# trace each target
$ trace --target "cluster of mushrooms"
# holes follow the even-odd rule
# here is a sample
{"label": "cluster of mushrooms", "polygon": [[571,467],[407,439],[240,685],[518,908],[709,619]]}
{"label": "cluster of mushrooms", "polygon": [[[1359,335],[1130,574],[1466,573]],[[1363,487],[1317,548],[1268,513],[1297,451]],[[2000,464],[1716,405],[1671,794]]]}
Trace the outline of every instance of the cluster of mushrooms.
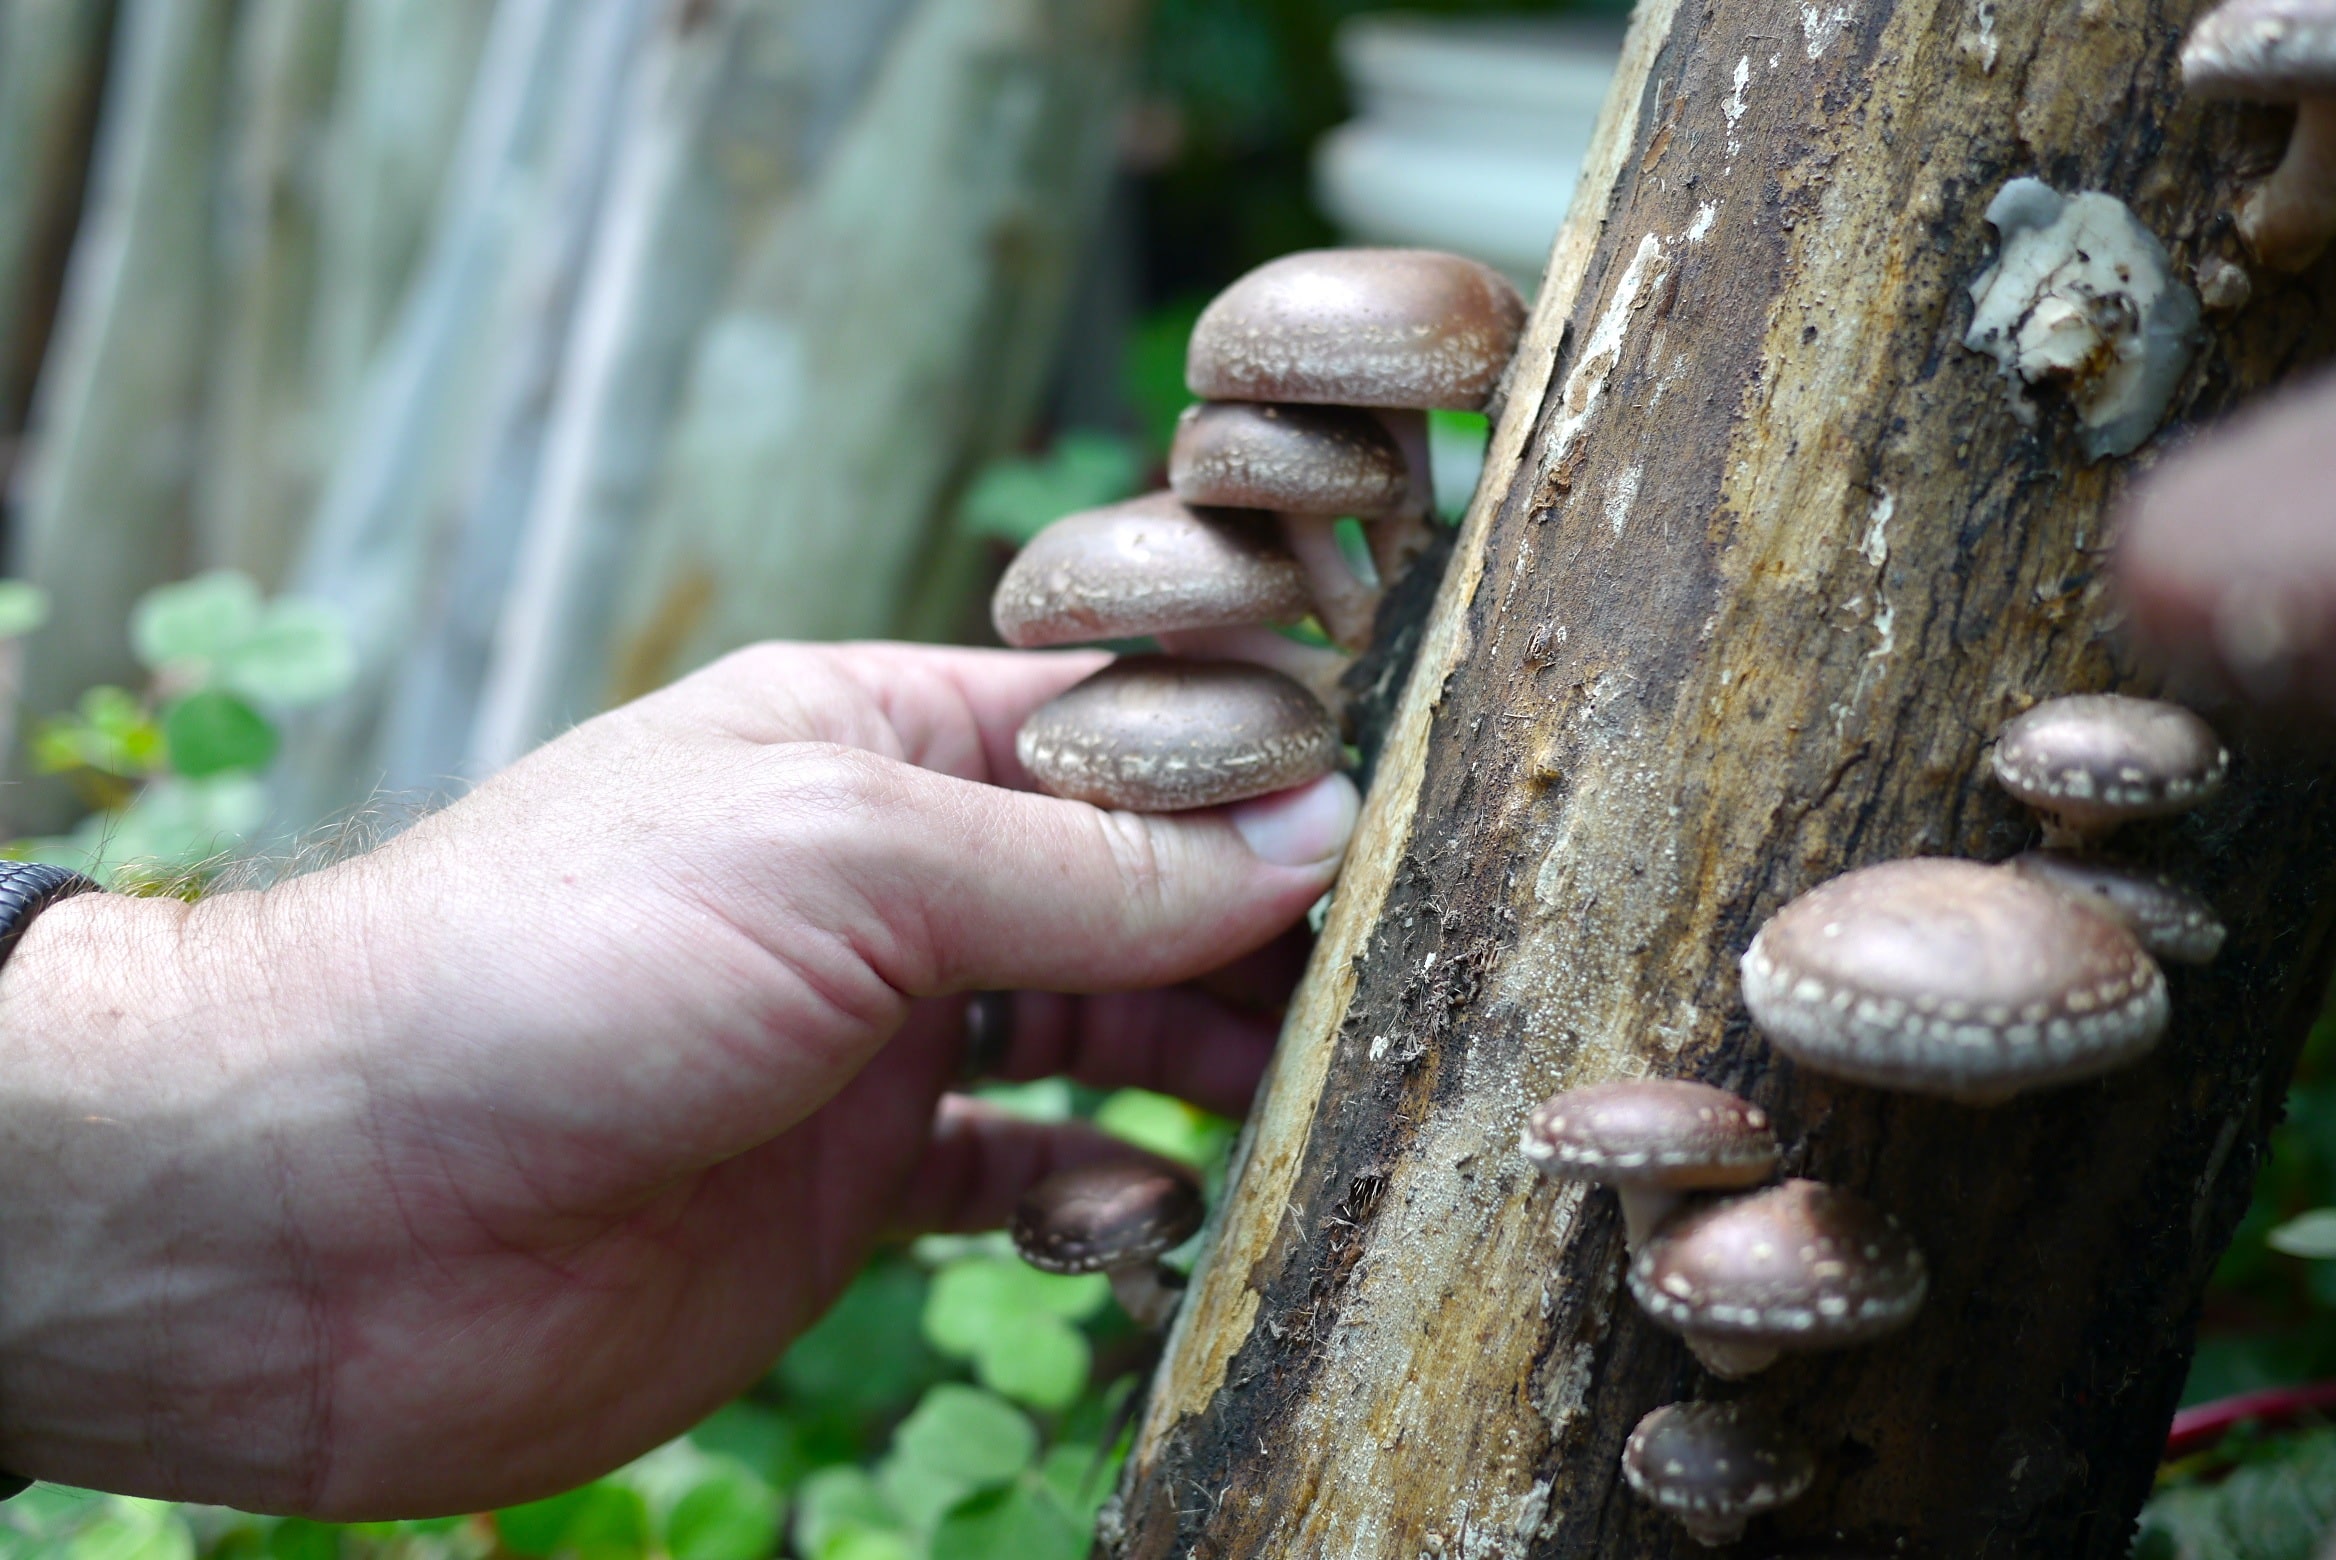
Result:
{"label": "cluster of mushrooms", "polygon": [[[1996,781],[2040,816],[2045,845],[1999,865],[1944,858],[1898,860],[1845,873],[1785,905],[1757,933],[1740,963],[1745,1004],[1762,1034],[1805,1067],[1872,1086],[1992,1106],[2021,1092],[2095,1076],[2138,1059],[2156,1043],[2169,1018],[2161,960],[2204,964],[2220,950],[2224,932],[2208,905],[2174,883],[2097,853],[2100,842],[2123,823],[2184,812],[2216,792],[2229,755],[2204,721],[2172,703],[2092,694],[2039,703],[2001,729],[1991,757]],[[1622,1204],[1633,1298],[1716,1375],[1733,1380],[1764,1370],[1781,1352],[1845,1349],[1911,1323],[1929,1287],[1923,1255],[1888,1215],[1844,1189],[1796,1178],[1769,1186],[1779,1149],[1765,1112],[1728,1092],[1684,1079],[1609,1082],[1560,1093],[1530,1113],[1520,1150],[1549,1177],[1613,1185]],[[1776,1419],[1747,1402],[1688,1402],[1654,1409],[1627,1440],[1622,1467],[1629,1486],[1709,1546],[1733,1541],[1752,1517],[1798,1498],[1818,1471],[1812,1450]]]}
{"label": "cluster of mushrooms", "polygon": [[[1123,656],[1032,713],[1018,735],[1018,757],[1048,793],[1136,811],[1166,812],[1220,805],[1305,784],[1344,761],[1342,673],[1369,639],[1380,598],[1428,547],[1434,510],[1426,412],[1486,409],[1500,384],[1526,319],[1525,301],[1499,271],[1454,254],[1402,248],[1293,253],[1247,274],[1215,299],[1196,322],[1187,353],[1187,386],[1204,400],[1183,415],[1168,460],[1169,489],[1059,519],[1034,537],[1008,568],[993,596],[993,622],[1005,643],[1022,648],[1154,638],[1163,654]],[[1043,1180],[1019,1206],[1011,1231],[1021,1257],[1049,1273],[1107,1273],[1122,1307],[1144,1328],[1164,1327],[1179,1299],[1181,1278],[1159,1260],[1198,1229],[1204,1204],[1190,1181],[1148,1163],[1121,1162],[1077,1168]],[[1350,556],[1337,528],[1344,518],[1362,522],[1368,550]],[[1335,650],[1279,632],[1311,617]]]}
{"label": "cluster of mushrooms", "polygon": [[[1370,636],[1379,600],[1429,544],[1434,506],[1425,412],[1485,409],[1500,383],[1525,322],[1525,302],[1499,271],[1457,255],[1425,250],[1355,249],[1293,253],[1250,272],[1217,297],[1198,319],[1187,350],[1186,383],[1203,400],[1183,416],[1168,461],[1169,489],[1057,520],[1031,540],[1006,572],[993,597],[993,622],[1007,645],[1033,647],[1153,638],[1163,654],[1124,656],[1034,712],[1018,734],[1018,756],[1038,786],[1053,794],[1141,812],[1211,807],[1304,784],[1340,766],[1345,754],[1339,677]],[[1335,650],[1278,631],[1312,617]],[[1369,546],[1350,552],[1339,536],[1341,519],[1360,521]]]}
{"label": "cluster of mushrooms", "polygon": [[[2336,0],[2227,0],[2196,23],[2180,55],[2185,86],[2202,97],[2294,105],[2296,117],[2284,159],[2268,177],[2251,187],[2237,207],[2235,227],[2250,253],[2266,267],[2285,272],[2302,272],[2336,236]],[[2243,304],[2248,286],[2238,279],[2219,301],[2200,278],[2210,306]]]}
{"label": "cluster of mushrooms", "polygon": [[[1004,642],[1021,648],[1153,638],[1162,653],[1123,656],[1031,714],[1017,738],[1021,763],[1048,793],[1155,813],[1215,806],[1307,783],[1343,762],[1341,673],[1370,637],[1379,598],[1426,548],[1433,516],[1425,411],[1484,408],[1496,393],[1524,323],[1524,302],[1499,272],[1454,255],[1412,249],[1292,254],[1249,273],[1208,306],[1191,336],[1186,382],[1203,400],[1182,419],[1169,460],[1169,490],[1057,520],[1022,550],[997,587],[992,614]],[[2208,962],[2224,938],[2210,907],[2177,885],[2098,853],[2099,841],[2123,823],[2186,811],[2219,788],[2229,755],[2192,712],[2158,701],[2092,694],[2045,701],[2003,727],[1992,751],[1994,777],[2041,818],[2044,845],[2000,865],[1931,857],[1896,861],[1845,873],[1786,905],[1755,936],[1740,965],[1746,1006],[1762,1034],[1806,1067],[1863,1084],[1982,1104],[2107,1072],[2148,1052],[2169,1018],[2161,960]],[[1930,1284],[1924,1256],[1890,1216],[1849,1191],[1802,1178],[1773,1183],[1780,1145],[1760,1107],[1707,1084],[1674,1079],[1609,1082],[1560,1093],[1531,1112],[1520,1148],[1550,1178],[1613,1185],[1622,1205],[1635,1301],[1720,1378],[1743,1379],[1789,1352],[1846,1349],[1912,1322]],[[1022,1258],[1051,1273],[1103,1272],[1140,1326],[1165,1326],[1182,1291],[1161,1257],[1197,1231],[1205,1208],[1190,1180],[1146,1162],[1067,1170],[1039,1184],[1017,1210],[1012,1233]],[[1752,1517],[1798,1498],[1818,1471],[1810,1447],[1755,1403],[1675,1402],[1647,1414],[1627,1440],[1622,1467],[1629,1486],[1709,1546],[1734,1540]],[[1363,522],[1368,550],[1349,551],[1337,529],[1345,517]],[[1278,632],[1311,617],[1334,649]],[[2301,0],[2231,0],[2282,12]]]}

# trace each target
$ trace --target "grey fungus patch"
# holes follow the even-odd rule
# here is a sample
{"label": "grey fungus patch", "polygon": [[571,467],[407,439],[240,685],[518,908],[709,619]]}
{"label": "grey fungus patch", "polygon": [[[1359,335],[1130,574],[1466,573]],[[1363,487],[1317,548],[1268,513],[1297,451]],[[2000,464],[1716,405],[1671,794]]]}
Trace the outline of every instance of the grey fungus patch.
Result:
{"label": "grey fungus patch", "polygon": [[1928,1292],[1928,1270],[1921,1253],[1893,1220],[1851,1192],[1798,1178],[1770,1188],[1688,1209],[1667,1222],[1634,1258],[1628,1274],[1633,1296],[1654,1321],[1684,1336],[1707,1366],[1723,1376],[1744,1376],[1766,1367],[1779,1352],[1837,1350],[1884,1336],[1910,1323]]}
{"label": "grey fungus patch", "polygon": [[1054,795],[1143,812],[1171,812],[1218,805],[1301,785],[1336,769],[1344,756],[1336,721],[1313,695],[1287,676],[1250,663],[1138,656],[1121,659],[1044,704],[1027,719],[1017,737],[1017,756],[1042,789]]}
{"label": "grey fungus patch", "polygon": [[1295,622],[1311,610],[1303,573],[1263,516],[1195,510],[1165,491],[1063,517],[1044,529],[1012,560],[992,596],[992,617],[1002,640],[1015,647],[1040,647],[1208,628]]}
{"label": "grey fungus patch", "polygon": [[2295,104],[2296,117],[2285,156],[2275,171],[2241,198],[2235,224],[2248,249],[2269,268],[2290,273],[2308,268],[2336,234],[2336,4],[2330,0],[2228,0],[2195,23],[2180,55],[2186,89],[2199,97]]}
{"label": "grey fungus patch", "polygon": [[1376,416],[1358,409],[1332,406],[1280,406],[1233,402],[1193,405],[1181,416],[1169,457],[1169,481],[1177,495],[1189,503],[1370,519],[1394,510],[1406,500],[1407,484],[1404,454]]}
{"label": "grey fungus patch", "polygon": [[2052,384],[2065,391],[2077,414],[2080,441],[2089,460],[2130,453],[2159,427],[2196,350],[2200,309],[2197,294],[2174,274],[2165,246],[2116,197],[2099,191],[2064,196],[2038,179],[2009,180],[1989,205],[1985,217],[1999,232],[1999,254],[1969,287],[1975,310],[1963,345],[1993,358],[2010,385],[2010,407],[2024,424],[2037,420],[2027,389]]}
{"label": "grey fungus patch", "polygon": [[1778,1047],[1812,1070],[1883,1088],[1991,1105],[2023,1091],[2092,1077],[2136,1060],[2154,1047],[2168,1019],[2164,974],[2128,930],[2024,875],[1965,860],[1921,858],[1883,863],[1838,876],[1785,905],[1756,934],[1741,963],[1744,999],[1756,1025]]}
{"label": "grey fungus patch", "polygon": [[1625,1443],[1621,1466],[1626,1483],[1642,1499],[1681,1524],[1699,1543],[1712,1548],[1739,1538],[1752,1518],[1792,1502],[1808,1489],[1816,1473],[1815,1457],[1805,1442],[1748,1403],[1705,1403],[1666,1404],[1643,1417]]}
{"label": "grey fungus patch", "polygon": [[1492,267],[1460,256],[1431,250],[1359,248],[1300,252],[1278,258],[1246,274],[1212,300],[1195,325],[1187,355],[1187,387],[1207,400],[1316,403],[1380,408],[1482,410],[1493,396],[1523,330],[1527,307],[1514,285]]}
{"label": "grey fungus patch", "polygon": [[1191,1181],[1154,1164],[1129,1161],[1094,1164],[1056,1173],[1032,1187],[1017,1207],[1010,1229],[1018,1254],[1035,1268],[1054,1274],[1106,1273],[1121,1303],[1139,1324],[1153,1329],[1165,1324],[1182,1291],[1159,1266],[1159,1258],[1198,1231],[1206,1209],[1200,1194]]}
{"label": "grey fungus patch", "polygon": [[2106,694],[2068,696],[2044,701],[2004,725],[1990,755],[1993,773],[2005,790],[2037,811],[2047,823],[2048,844],[2070,844],[2097,837],[2127,822],[2173,815],[2195,808],[2218,791],[2227,776],[2230,755],[2210,726],[2190,710],[2169,702]]}
{"label": "grey fungus patch", "polygon": [[1615,1187],[1622,1204],[1631,1250],[1639,1249],[1686,1192],[1741,1189],[1764,1182],[1774,1171],[1778,1147],[1768,1116],[1757,1106],[1723,1090],[1688,1080],[1647,1079],[1615,1081],[1564,1091],[1533,1109],[1520,1138],[1520,1153],[1551,1179],[1590,1181]]}
{"label": "grey fungus patch", "polygon": [[2209,904],[2197,895],[2159,875],[2092,857],[2058,850],[2034,850],[2013,858],[2004,865],[2051,887],[2125,926],[2153,957],[2196,966],[2212,962],[2225,942],[2226,929]]}

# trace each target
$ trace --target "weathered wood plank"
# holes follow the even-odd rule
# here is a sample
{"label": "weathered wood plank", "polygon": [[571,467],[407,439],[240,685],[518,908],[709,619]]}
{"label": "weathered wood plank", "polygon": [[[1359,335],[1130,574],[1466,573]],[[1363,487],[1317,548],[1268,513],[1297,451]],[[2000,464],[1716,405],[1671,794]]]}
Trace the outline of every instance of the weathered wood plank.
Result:
{"label": "weathered wood plank", "polygon": [[209,354],[204,440],[198,461],[194,549],[198,567],[237,567],[272,588],[286,575],[313,502],[328,422],[313,409],[309,328],[314,311],[325,170],[323,155],[341,49],[342,0],[247,0],[238,11],[221,160],[214,343]]}
{"label": "weathered wood plank", "polygon": [[[40,377],[17,485],[12,570],[45,588],[59,607],[27,644],[22,704],[35,714],[64,710],[91,684],[137,679],[125,627],[130,606],[144,590],[184,572],[210,298],[209,240],[214,164],[232,8],[231,0],[128,0],[115,27],[104,113],[84,215],[72,252],[57,326]],[[11,831],[39,831],[68,821],[68,799],[28,787],[13,798]]]}
{"label": "weathered wood plank", "polygon": [[109,0],[16,0],[0,7],[0,490],[5,490],[15,445],[46,343],[86,174],[103,76],[105,45],[113,7]]}
{"label": "weathered wood plank", "polygon": [[[1909,853],[2007,856],[2032,830],[1980,771],[1989,733],[2034,697],[2152,682],[2117,646],[2098,568],[2115,498],[2151,454],[2085,465],[2064,400],[2046,393],[2023,425],[1990,361],[1962,348],[1971,283],[1996,252],[1982,212],[2013,176],[2121,195],[2186,267],[2224,242],[2221,216],[2257,125],[2178,101],[2171,58],[2190,8],[2124,0],[2022,9],[1921,0],[1843,7],[1644,6],[1584,192],[1560,241],[1479,494],[1380,764],[1373,797],[1204,1266],[1160,1373],[1104,1547],[1121,1556],[1701,1554],[1619,1487],[1618,1448],[1641,1412],[1684,1396],[1753,1396],[1796,1419],[1822,1451],[1820,1484],[1767,1528],[1768,1552],[2120,1557],[2185,1367],[2199,1289],[2236,1216],[2336,947],[2329,882],[2336,818],[2308,801],[2320,770],[2222,713],[2240,760],[2232,793],[2196,819],[2133,833],[2134,853],[2203,887],[2234,928],[2218,965],[2173,976],[2177,1023],[2158,1056],[2123,1075],[1983,1112],[1828,1083],[1779,1059],[1744,1021],[1733,965],[1759,921],[1792,895],[1849,866]],[[1852,1185],[1904,1219],[1934,1263],[1935,1297],[1914,1329],[1883,1346],[1787,1363],[1739,1388],[1719,1387],[1622,1295],[1613,1204],[1543,1185],[1513,1149],[1524,1111],[1558,1086],[1646,1072],[1709,1078],[1770,1105],[1785,1130],[1788,1171]],[[2215,325],[2172,410],[2182,427],[2208,418],[2336,345],[2322,271]]]}
{"label": "weathered wood plank", "polygon": [[909,12],[862,109],[843,128],[813,187],[757,235],[725,311],[697,357],[669,472],[625,574],[607,659],[578,691],[599,699],[638,692],[729,648],[767,635],[825,638],[888,632],[914,581],[919,560],[966,475],[1020,433],[1044,380],[1079,250],[1100,209],[1142,5],[1133,0],[927,0]]}

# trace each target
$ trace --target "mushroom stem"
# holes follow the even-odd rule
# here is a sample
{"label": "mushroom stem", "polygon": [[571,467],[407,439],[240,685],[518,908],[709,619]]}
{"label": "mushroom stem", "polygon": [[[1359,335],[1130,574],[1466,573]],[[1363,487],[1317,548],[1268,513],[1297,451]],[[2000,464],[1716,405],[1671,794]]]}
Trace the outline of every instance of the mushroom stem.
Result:
{"label": "mushroom stem", "polygon": [[1283,512],[1278,517],[1286,542],[1302,568],[1317,612],[1327,635],[1343,649],[1358,651],[1369,642],[1380,595],[1378,587],[1361,579],[1340,546],[1336,533],[1337,517]]}
{"label": "mushroom stem", "polygon": [[1165,632],[1154,636],[1164,653],[1185,657],[1245,661],[1277,671],[1306,687],[1344,724],[1348,698],[1339,681],[1354,662],[1350,655],[1293,639],[1271,628],[1259,625],[1242,626]]}
{"label": "mushroom stem", "polygon": [[1141,1263],[1113,1267],[1107,1271],[1112,1290],[1120,1305],[1139,1326],[1152,1331],[1162,1330],[1174,1313],[1185,1287],[1181,1277],[1152,1260]]}
{"label": "mushroom stem", "polygon": [[1675,1518],[1694,1540],[1703,1546],[1713,1548],[1732,1543],[1741,1538],[1748,1524],[1746,1518],[1739,1516],[1726,1516],[1686,1512],[1678,1512]]}
{"label": "mushroom stem", "polygon": [[1761,1372],[1773,1364],[1780,1354],[1777,1348],[1762,1344],[1736,1342],[1703,1335],[1690,1335],[1686,1340],[1691,1352],[1713,1374],[1727,1380],[1739,1380]]}
{"label": "mushroom stem", "polygon": [[1432,544],[1435,506],[1433,473],[1426,412],[1412,409],[1374,409],[1374,414],[1401,450],[1406,468],[1406,495],[1401,507],[1366,526],[1382,587],[1391,588]]}
{"label": "mushroom stem", "polygon": [[2079,827],[2050,812],[2039,812],[2038,821],[2042,830],[2042,849],[2081,852],[2100,838],[2103,831]]}
{"label": "mushroom stem", "polygon": [[2239,233],[2263,264],[2279,271],[2300,272],[2312,263],[2336,234],[2336,99],[2305,97],[2298,102],[2294,128],[2283,160],[2272,174],[2243,199],[2238,214]]}
{"label": "mushroom stem", "polygon": [[1634,1254],[1640,1249],[1683,1199],[1683,1194],[1674,1190],[1642,1184],[1622,1183],[1616,1186],[1626,1227],[1626,1247]]}

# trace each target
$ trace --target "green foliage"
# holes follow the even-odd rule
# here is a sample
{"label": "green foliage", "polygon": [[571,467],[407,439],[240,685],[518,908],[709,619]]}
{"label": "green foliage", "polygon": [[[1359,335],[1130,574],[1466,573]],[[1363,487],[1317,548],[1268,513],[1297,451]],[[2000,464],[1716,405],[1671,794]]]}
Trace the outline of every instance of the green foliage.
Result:
{"label": "green foliage", "polygon": [[2274,1251],[2287,1255],[2321,1261],[2336,1260],[2336,1207],[2322,1207],[2303,1213],[2271,1230],[2265,1237],[2267,1246]]}
{"label": "green foliage", "polygon": [[2265,1442],[2243,1452],[2240,1466],[2215,1482],[2189,1483],[2160,1493],[2146,1510],[2133,1553],[2136,1560],[2314,1560],[2316,1546],[2336,1525],[2336,1429],[2326,1429]]}
{"label": "green foliage", "polygon": [[1064,1276],[1044,1274],[1013,1258],[974,1256],[943,1266],[930,1290],[923,1317],[924,1336],[947,1357],[972,1362],[978,1380],[995,1392],[1037,1409],[1057,1411],[1070,1407],[1086,1384],[1092,1355],[1087,1339],[1072,1323],[1094,1316],[1109,1300],[1108,1284],[1100,1275]]}
{"label": "green foliage", "polygon": [[[104,686],[87,691],[73,712],[41,721],[31,734],[29,752],[36,770],[69,778],[91,811],[68,835],[12,842],[8,856],[70,866],[133,891],[199,891],[207,866],[234,852],[262,823],[267,809],[260,778],[281,745],[274,714],[327,700],[346,687],[354,672],[353,652],[337,616],[320,604],[288,598],[266,601],[252,580],[231,570],[152,590],[133,608],[129,638],[153,680],[143,692]],[[0,583],[0,629],[25,618],[26,606]]]}
{"label": "green foliage", "polygon": [[994,539],[1018,548],[1052,521],[1074,511],[1096,507],[1134,494],[1142,482],[1144,458],[1132,440],[1097,430],[1065,432],[1042,456],[1006,458],[989,464],[972,482],[960,506],[960,524],[969,534]]}
{"label": "green foliage", "polygon": [[45,592],[31,583],[19,580],[0,580],[0,639],[15,639],[31,633],[45,623],[49,614],[49,603]]}

